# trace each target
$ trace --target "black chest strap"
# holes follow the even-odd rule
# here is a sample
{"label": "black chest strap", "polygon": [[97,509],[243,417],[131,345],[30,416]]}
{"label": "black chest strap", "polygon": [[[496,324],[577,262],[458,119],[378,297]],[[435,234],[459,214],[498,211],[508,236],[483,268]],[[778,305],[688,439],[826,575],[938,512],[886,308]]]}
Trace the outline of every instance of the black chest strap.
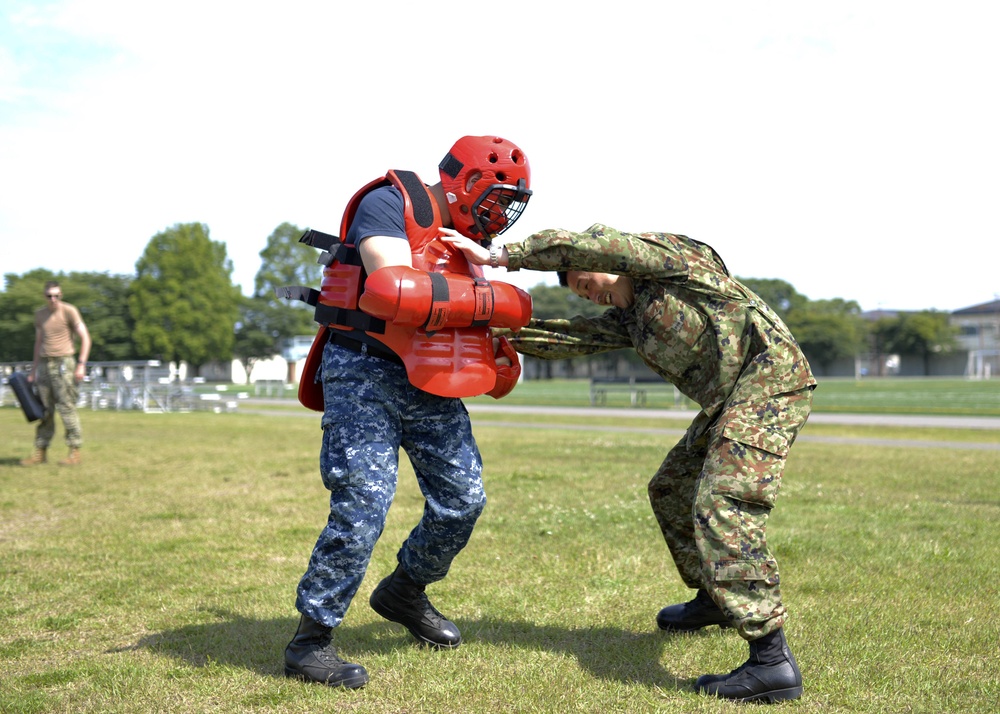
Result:
{"label": "black chest strap", "polygon": [[337,325],[377,334],[385,334],[386,320],[379,319],[360,311],[326,305],[319,302],[320,292],[312,288],[304,286],[285,286],[274,289],[277,297],[288,300],[298,300],[306,303],[314,307],[314,320],[321,325]]}

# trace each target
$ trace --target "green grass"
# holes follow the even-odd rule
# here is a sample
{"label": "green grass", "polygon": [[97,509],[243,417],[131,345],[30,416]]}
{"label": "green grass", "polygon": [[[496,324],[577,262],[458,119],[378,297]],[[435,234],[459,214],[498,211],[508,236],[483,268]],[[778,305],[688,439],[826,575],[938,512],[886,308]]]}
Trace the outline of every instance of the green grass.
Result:
{"label": "green grass", "polygon": [[[402,628],[378,618],[366,604],[371,588],[393,568],[396,549],[418,518],[423,504],[408,466],[361,592],[335,636],[343,654],[367,667],[373,680],[363,691],[343,692],[282,678],[282,651],[295,628],[294,591],[326,515],[327,495],[318,478],[319,420],[288,409],[280,415],[82,412],[86,441],[83,466],[22,468],[16,462],[30,452],[33,429],[15,409],[0,409],[0,697],[1,712],[733,712],[739,708],[694,694],[690,685],[702,673],[727,671],[745,660],[747,645],[729,630],[671,637],[656,631],[653,619],[660,606],[689,597],[673,568],[645,498],[645,484],[686,421],[581,418],[474,416],[490,501],[471,541],[445,580],[428,589],[435,604],[461,627],[466,643],[452,652],[416,648]],[[793,451],[768,535],[782,565],[783,593],[792,613],[787,632],[805,677],[805,696],[781,710],[801,712],[995,712],[1000,701],[1000,580],[995,533],[1000,517],[997,451],[834,444],[804,438],[862,435],[904,440],[942,440],[944,430],[847,428],[810,424]],[[953,432],[949,437],[996,444],[995,431]],[[661,429],[668,433],[572,430],[600,425]],[[496,423],[523,420],[522,430]]]}
{"label": "green grass", "polygon": [[815,407],[818,411],[835,412],[861,412],[871,413],[984,415],[1000,416],[1000,379],[986,380],[972,380],[948,378],[869,378],[864,380],[842,379],[821,379],[815,397]]}
{"label": "green grass", "polygon": [[[818,412],[841,412],[1000,416],[1000,379],[984,380],[969,380],[957,378],[868,378],[861,380],[834,378],[822,378],[815,393],[814,410]],[[502,404],[523,405],[546,404],[562,406],[585,406],[590,404],[589,380],[527,380],[519,384],[513,392],[502,400]],[[670,391],[650,391],[647,397],[647,408],[674,408],[674,399]],[[629,395],[625,393],[610,393],[607,398],[607,407],[629,407]],[[470,401],[474,403],[496,403],[490,397],[481,397]],[[693,409],[693,405],[686,400],[686,407]]]}

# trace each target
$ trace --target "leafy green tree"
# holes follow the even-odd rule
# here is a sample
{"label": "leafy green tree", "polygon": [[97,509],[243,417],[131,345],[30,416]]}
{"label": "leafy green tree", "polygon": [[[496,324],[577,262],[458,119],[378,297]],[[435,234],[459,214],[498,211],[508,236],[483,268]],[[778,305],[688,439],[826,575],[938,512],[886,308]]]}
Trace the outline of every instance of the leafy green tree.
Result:
{"label": "leafy green tree", "polygon": [[785,319],[787,324],[809,361],[826,368],[838,359],[856,356],[864,347],[868,329],[860,314],[860,306],[855,302],[838,298],[831,300],[808,301],[803,305],[789,311]]}
{"label": "leafy green tree", "polygon": [[121,361],[141,359],[141,355],[136,352],[133,340],[134,322],[128,306],[128,298],[132,280],[131,276],[92,272],[72,272],[61,282],[65,298],[78,307],[85,322],[92,340],[90,361]]}
{"label": "leafy green tree", "polygon": [[[304,231],[295,225],[286,222],[278,226],[268,238],[265,248],[260,251],[261,265],[255,277],[254,297],[265,300],[274,310],[270,327],[283,321],[278,340],[297,335],[313,334],[316,329],[312,307],[301,301],[291,301],[276,297],[275,288],[299,285],[319,289],[322,276],[322,266],[318,261],[321,251],[298,241]],[[280,350],[280,346],[276,344],[275,354]]]}
{"label": "leafy green tree", "polygon": [[[839,299],[812,302],[786,281],[775,279],[741,279],[740,280],[757,294],[785,320],[810,361],[826,368],[839,358],[852,357],[865,346],[867,328],[856,302]],[[568,289],[552,286],[541,285],[532,288],[533,316],[544,319],[578,314],[589,316],[600,314],[605,309],[576,296]],[[631,349],[586,358],[596,362],[604,361],[608,364],[622,358],[637,365],[642,361]]]}
{"label": "leafy green tree", "polygon": [[739,278],[740,282],[748,287],[759,296],[784,319],[794,310],[805,308],[809,302],[807,297],[797,292],[791,284],[783,280],[777,279]]}
{"label": "leafy green tree", "polygon": [[235,334],[234,354],[241,362],[249,378],[254,366],[259,360],[270,358],[280,353],[282,342],[298,333],[292,331],[290,323],[287,318],[289,307],[277,305],[263,297],[255,296],[241,299],[239,320],[236,325]]}
{"label": "leafy green tree", "polygon": [[[538,319],[563,319],[576,316],[593,317],[602,314],[606,309],[576,295],[566,287],[540,284],[528,289],[532,299],[532,317]],[[602,365],[611,368],[621,357],[636,365],[642,361],[633,350],[615,350],[609,352],[582,358],[575,358],[568,361],[572,364],[579,360],[583,360],[590,365]],[[552,378],[552,360],[536,360],[539,365],[539,371],[543,378]],[[525,355],[524,359],[535,359]]]}
{"label": "leafy green tree", "polygon": [[33,319],[35,311],[44,305],[43,293],[45,281],[55,280],[60,283],[65,301],[75,305],[80,311],[93,341],[89,361],[113,361],[138,359],[132,340],[133,321],[128,311],[128,293],[131,281],[131,276],[94,272],[53,273],[46,269],[36,269],[21,276],[5,275],[7,289],[0,297],[0,361],[29,361],[33,358],[34,330]]}
{"label": "leafy green tree", "polygon": [[740,278],[740,281],[762,298],[786,323],[811,363],[826,368],[839,359],[856,356],[865,346],[867,327],[860,315],[860,307],[856,302],[840,299],[811,301],[786,281],[777,279]]}
{"label": "leafy green tree", "polygon": [[[49,280],[58,280],[62,282],[62,274],[58,275],[47,269],[35,269],[20,276],[13,274],[4,274],[5,291],[0,294],[0,362],[32,362],[35,338],[34,321],[34,314],[45,302],[43,295],[45,282]],[[64,296],[69,300],[71,292],[64,287]]]}
{"label": "leafy green tree", "polygon": [[578,315],[589,317],[600,315],[606,308],[597,305],[576,295],[566,287],[540,284],[528,289],[532,299],[532,316],[537,319],[546,319],[567,318]]}
{"label": "leafy green tree", "polygon": [[305,231],[293,224],[285,222],[276,227],[267,240],[265,248],[260,251],[261,265],[255,277],[255,294],[269,297],[273,296],[273,288],[290,285],[302,285],[318,287],[322,274],[322,266],[317,262],[321,251],[298,241]]}
{"label": "leafy green tree", "polygon": [[136,266],[136,275],[129,300],[129,310],[135,322],[134,339],[138,352],[167,361],[186,361],[198,374],[202,365],[210,361],[231,359],[234,340],[234,326],[239,316],[240,292],[231,282],[232,264],[227,256],[224,244],[210,240],[207,225],[196,223],[177,225],[152,237]]}
{"label": "leafy green tree", "polygon": [[931,310],[915,313],[901,313],[893,318],[884,318],[876,322],[874,328],[875,338],[881,352],[918,356],[922,359],[925,375],[930,373],[930,357],[935,354],[950,352],[956,348],[958,329],[949,322],[948,313]]}

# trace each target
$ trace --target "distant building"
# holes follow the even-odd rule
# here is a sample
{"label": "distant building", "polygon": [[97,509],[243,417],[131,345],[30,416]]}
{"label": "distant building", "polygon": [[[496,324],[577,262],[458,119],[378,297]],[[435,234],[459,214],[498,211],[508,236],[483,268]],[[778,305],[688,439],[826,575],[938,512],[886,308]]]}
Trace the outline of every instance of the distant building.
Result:
{"label": "distant building", "polygon": [[968,353],[965,376],[981,378],[988,378],[994,375],[1000,375],[1000,298],[989,302],[976,305],[953,312],[950,319],[951,323],[959,328],[958,340],[962,349]]}
{"label": "distant building", "polygon": [[249,376],[240,360],[236,359],[223,363],[216,362],[203,366],[201,372],[208,382],[228,382],[251,385],[260,382],[291,384],[297,384],[314,338],[315,334],[296,336],[284,341],[281,346],[281,352],[267,359],[255,360]]}
{"label": "distant building", "polygon": [[[971,378],[989,378],[1000,373],[1000,299],[954,311],[949,316],[949,322],[959,329],[957,349],[941,355],[932,355],[925,366],[923,357],[918,358],[913,355],[879,354],[874,351],[857,357],[855,371],[857,376],[963,376]],[[875,322],[880,319],[892,319],[907,311],[881,310],[862,312],[862,318]]]}

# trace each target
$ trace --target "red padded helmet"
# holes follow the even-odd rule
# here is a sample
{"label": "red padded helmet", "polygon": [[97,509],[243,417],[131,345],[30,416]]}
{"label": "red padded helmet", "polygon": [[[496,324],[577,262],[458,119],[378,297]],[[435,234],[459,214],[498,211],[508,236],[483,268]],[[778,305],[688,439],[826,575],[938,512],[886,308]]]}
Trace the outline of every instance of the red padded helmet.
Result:
{"label": "red padded helmet", "polygon": [[441,162],[439,168],[442,184],[455,230],[472,239],[481,241],[488,240],[504,232],[520,217],[530,197],[530,171],[527,159],[523,152],[510,141],[494,136],[467,136],[458,140]]}

